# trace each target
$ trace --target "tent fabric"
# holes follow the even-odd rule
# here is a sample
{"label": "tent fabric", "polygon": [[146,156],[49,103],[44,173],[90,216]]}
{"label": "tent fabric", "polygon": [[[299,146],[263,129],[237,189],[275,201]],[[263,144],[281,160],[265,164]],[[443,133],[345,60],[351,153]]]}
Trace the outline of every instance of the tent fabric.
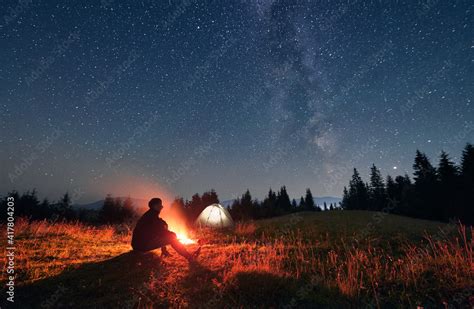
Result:
{"label": "tent fabric", "polygon": [[233,221],[228,211],[222,205],[218,204],[211,204],[204,209],[201,213],[196,220],[196,225],[200,227],[222,228],[229,227],[233,226]]}

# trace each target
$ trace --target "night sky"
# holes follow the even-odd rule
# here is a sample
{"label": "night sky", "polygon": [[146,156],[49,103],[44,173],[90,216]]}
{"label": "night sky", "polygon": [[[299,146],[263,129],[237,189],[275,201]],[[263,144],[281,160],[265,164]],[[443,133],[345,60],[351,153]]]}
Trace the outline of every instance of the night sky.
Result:
{"label": "night sky", "polygon": [[365,176],[373,162],[386,175],[411,174],[415,149],[420,148],[437,164],[440,151],[445,149],[456,162],[466,142],[474,140],[473,69],[473,5],[471,1],[244,1],[132,1],[128,4],[117,0],[63,2],[23,0],[0,2],[0,14],[1,194],[13,188],[21,191],[36,188],[41,195],[55,199],[65,192],[76,193],[74,202],[88,202],[104,197],[106,193],[136,197],[163,191],[188,198],[194,193],[214,188],[222,200],[233,198],[249,188],[255,197],[263,198],[268,189],[286,185],[291,196],[299,197],[308,186],[316,196],[341,196],[355,165]]}

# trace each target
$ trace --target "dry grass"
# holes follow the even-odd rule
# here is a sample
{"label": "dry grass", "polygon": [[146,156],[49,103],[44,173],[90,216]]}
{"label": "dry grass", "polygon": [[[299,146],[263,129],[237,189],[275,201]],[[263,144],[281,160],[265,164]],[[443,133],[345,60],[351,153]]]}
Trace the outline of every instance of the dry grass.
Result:
{"label": "dry grass", "polygon": [[237,235],[242,236],[246,236],[253,235],[255,232],[257,228],[257,226],[255,222],[251,221],[252,222],[240,222],[235,225],[234,233]]}
{"label": "dry grass", "polygon": [[[472,253],[473,247],[473,229],[459,226],[457,238],[449,239],[436,239],[432,236],[427,236],[424,242],[417,244],[407,244],[402,253],[398,254],[391,250],[373,246],[368,241],[363,247],[354,245],[349,247],[342,244],[326,251],[324,241],[319,242],[319,246],[312,242],[294,241],[302,236],[291,232],[286,238],[263,244],[256,242],[244,244],[240,243],[232,243],[225,249],[224,260],[230,261],[223,271],[223,284],[232,283],[234,277],[246,272],[264,272],[278,277],[291,278],[311,282],[311,292],[316,291],[318,286],[322,286],[329,290],[336,291],[347,299],[363,301],[375,306],[404,304],[409,305],[423,305],[440,306],[444,303],[454,305],[467,304],[467,296],[474,286]],[[297,301],[305,303],[311,295],[303,295]],[[205,260],[209,264],[221,264],[219,261]]]}
{"label": "dry grass", "polygon": [[[83,263],[109,258],[114,255],[119,254],[128,249],[129,236],[117,233],[114,227],[108,226],[99,228],[88,226],[78,223],[49,223],[45,221],[39,221],[30,223],[24,219],[18,219],[15,225],[16,253],[15,259],[17,280],[22,283],[26,283],[53,276],[74,265],[79,265]],[[1,263],[5,263],[2,258]]]}
{"label": "dry grass", "polygon": [[[444,304],[455,307],[468,306],[474,285],[473,270],[473,229],[462,226],[448,234],[437,233],[434,226],[426,229],[431,232],[422,236],[421,230],[395,236],[380,230],[363,240],[355,239],[353,231],[331,232],[323,226],[300,224],[279,229],[266,222],[255,222],[237,225],[234,230],[195,236],[207,238],[207,244],[203,245],[200,266],[190,266],[175,253],[173,257],[163,260],[155,253],[136,257],[128,253],[130,234],[117,234],[115,227],[94,228],[76,224],[51,224],[40,222],[29,225],[25,223],[17,223],[18,269],[21,275],[20,283],[26,293],[43,297],[54,292],[52,286],[74,282],[88,282],[84,291],[72,291],[65,298],[72,302],[73,307],[93,303],[111,302],[118,306],[219,307],[310,307],[316,305],[324,306],[395,307],[415,306],[440,307]],[[335,213],[333,220],[344,221],[343,215]],[[96,262],[85,267],[86,262]],[[84,296],[95,295],[96,299]]]}

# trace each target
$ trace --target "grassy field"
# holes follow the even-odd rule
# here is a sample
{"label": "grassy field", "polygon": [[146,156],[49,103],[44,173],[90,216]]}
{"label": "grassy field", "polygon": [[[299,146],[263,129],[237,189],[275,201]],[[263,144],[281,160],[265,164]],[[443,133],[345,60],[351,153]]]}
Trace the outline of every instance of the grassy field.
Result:
{"label": "grassy field", "polygon": [[17,287],[15,305],[21,308],[37,307],[42,308],[70,307],[85,308],[104,308],[197,307],[206,308],[229,307],[285,308],[318,307],[382,308],[423,306],[427,308],[471,308],[473,304],[473,251],[472,229],[453,224],[444,224],[378,213],[359,211],[332,211],[319,213],[299,213],[278,218],[237,225],[233,231],[198,231],[193,236],[203,244],[199,264],[190,265],[170,248],[173,257],[161,258],[158,250],[147,254],[138,254],[130,251],[130,229],[111,227],[94,228],[81,225],[16,222],[17,253]]}

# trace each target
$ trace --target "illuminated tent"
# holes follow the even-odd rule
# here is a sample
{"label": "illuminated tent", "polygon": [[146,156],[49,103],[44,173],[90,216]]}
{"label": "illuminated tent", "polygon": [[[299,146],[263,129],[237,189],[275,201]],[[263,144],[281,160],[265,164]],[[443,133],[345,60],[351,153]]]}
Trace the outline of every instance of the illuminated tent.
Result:
{"label": "illuminated tent", "polygon": [[224,207],[219,204],[211,204],[204,209],[201,213],[196,220],[196,225],[200,227],[222,228],[229,227],[233,226],[233,221],[228,211]]}

